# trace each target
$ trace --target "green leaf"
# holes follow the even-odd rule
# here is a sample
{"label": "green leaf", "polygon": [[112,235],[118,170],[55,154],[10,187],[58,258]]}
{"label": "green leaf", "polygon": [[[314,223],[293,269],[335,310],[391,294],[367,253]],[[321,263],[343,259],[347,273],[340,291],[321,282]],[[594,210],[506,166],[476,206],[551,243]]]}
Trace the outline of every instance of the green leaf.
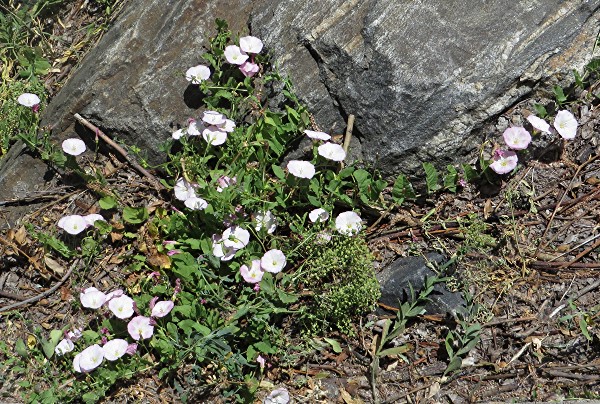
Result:
{"label": "green leaf", "polygon": [[294,294],[288,293],[280,289],[277,289],[277,293],[279,298],[282,303],[287,304],[296,302],[298,300],[298,296]]}
{"label": "green leaf", "polygon": [[135,208],[133,207],[125,207],[123,210],[123,219],[127,222],[133,224],[140,224],[147,220],[149,216],[148,210],[144,207]]}
{"label": "green leaf", "polygon": [[457,356],[452,359],[448,365],[448,366],[444,372],[444,376],[445,375],[454,371],[460,368],[462,364],[462,360],[461,358]]}
{"label": "green leaf", "polygon": [[392,196],[395,203],[401,204],[407,199],[412,199],[416,197],[416,196],[411,183],[410,183],[404,174],[399,175],[394,184],[392,192]]}
{"label": "green leaf", "polygon": [[470,182],[479,178],[479,174],[477,172],[471,165],[467,164],[462,164],[462,168],[464,173],[464,177],[466,181]]}
{"label": "green leaf", "polygon": [[560,105],[567,101],[567,97],[566,97],[562,88],[563,87],[561,87],[557,85],[553,89],[557,103]]}
{"label": "green leaf", "polygon": [[423,166],[426,176],[427,193],[430,194],[440,189],[441,187],[438,182],[439,182],[439,174],[436,168],[430,163],[424,161]]}
{"label": "green leaf", "polygon": [[334,340],[335,339],[327,338],[325,336],[324,340],[331,345],[332,348],[335,353],[340,353],[343,351],[338,341]]}
{"label": "green leaf", "polygon": [[447,165],[447,173],[444,177],[444,188],[453,193],[456,193],[457,187],[458,178],[458,174],[457,170],[451,165]]}
{"label": "green leaf", "polygon": [[540,118],[544,118],[548,115],[547,112],[546,108],[541,104],[534,104],[534,108],[537,114]]}
{"label": "green leaf", "polygon": [[117,206],[117,202],[115,198],[111,196],[105,196],[99,200],[99,204],[101,208],[107,210],[115,208]]}
{"label": "green leaf", "polygon": [[21,357],[26,358],[27,358],[29,354],[25,343],[22,339],[18,339],[15,344],[15,349],[16,351]]}
{"label": "green leaf", "polygon": [[378,356],[382,357],[387,356],[403,354],[409,350],[409,346],[405,345],[401,345],[403,346],[399,346],[386,349],[383,350],[378,353]]}
{"label": "green leaf", "polygon": [[275,164],[273,164],[272,167],[273,172],[275,175],[277,177],[282,180],[285,180],[285,173],[283,169],[279,166]]}

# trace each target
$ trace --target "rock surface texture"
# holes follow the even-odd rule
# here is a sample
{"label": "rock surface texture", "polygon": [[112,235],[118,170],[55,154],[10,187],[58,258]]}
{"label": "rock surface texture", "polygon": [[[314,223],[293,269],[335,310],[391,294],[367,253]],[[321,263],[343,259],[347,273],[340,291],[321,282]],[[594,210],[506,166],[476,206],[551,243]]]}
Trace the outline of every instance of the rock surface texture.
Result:
{"label": "rock surface texture", "polygon": [[[600,0],[480,0],[476,1],[324,0],[317,3],[307,0],[129,0],[116,23],[88,55],[46,110],[42,124],[51,125],[57,142],[77,132],[84,140],[93,142],[91,133],[74,124],[73,113],[79,113],[110,135],[141,148],[153,164],[162,159],[159,146],[177,126],[198,113],[193,89],[183,77],[185,69],[199,63],[207,37],[215,33],[214,18],[225,18],[234,32],[251,33],[262,38],[275,61],[293,81],[301,99],[308,105],[321,129],[341,133],[349,114],[355,114],[355,136],[350,155],[374,164],[386,174],[410,173],[424,161],[450,162],[471,151],[481,141],[476,131],[485,122],[530,93],[541,79],[581,69],[588,60],[599,28]],[[0,187],[3,199],[15,198],[23,182],[39,183],[43,177],[42,164],[30,178],[6,174],[20,172],[19,165],[31,164],[26,158],[8,160],[13,167],[0,167]]]}

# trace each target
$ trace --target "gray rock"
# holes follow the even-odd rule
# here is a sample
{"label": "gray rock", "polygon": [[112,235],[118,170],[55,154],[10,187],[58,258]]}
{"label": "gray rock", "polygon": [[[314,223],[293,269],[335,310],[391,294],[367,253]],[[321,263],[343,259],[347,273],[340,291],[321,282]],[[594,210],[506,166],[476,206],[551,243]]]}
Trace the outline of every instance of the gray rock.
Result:
{"label": "gray rock", "polygon": [[[404,302],[411,298],[410,289],[412,285],[416,297],[424,287],[426,278],[436,277],[436,273],[430,268],[429,263],[436,265],[442,264],[447,260],[439,254],[431,253],[426,258],[414,256],[399,258],[376,275],[380,285],[382,295],[379,301],[385,305],[397,308]],[[460,292],[450,292],[443,283],[437,283],[429,296],[430,302],[424,307],[428,314],[454,315],[465,307],[466,303]]]}
{"label": "gray rock", "polygon": [[[349,114],[356,115],[354,136],[350,156],[374,164],[390,177],[401,171],[407,173],[417,170],[423,161],[442,163],[461,160],[481,142],[477,130],[486,121],[529,94],[540,81],[551,76],[557,80],[570,77],[572,68],[580,70],[588,58],[597,34],[600,0],[540,1],[480,0],[475,3],[453,0],[432,2],[391,0],[324,0],[318,3],[307,0],[213,0],[205,2],[190,0],[130,0],[114,25],[83,61],[45,111],[42,124],[52,126],[54,139],[58,142],[77,133],[86,140],[91,138],[89,131],[74,123],[73,114],[79,113],[109,134],[141,148],[151,164],[158,163],[165,157],[158,148],[175,128],[197,113],[199,106],[182,74],[187,68],[199,63],[208,36],[214,35],[214,18],[225,18],[234,32],[246,32],[249,22],[253,33],[265,41],[265,49],[292,79],[300,97],[309,107],[321,129],[341,133]],[[0,178],[0,192],[14,195],[16,185]],[[10,163],[23,167],[28,164],[27,159],[17,159]],[[37,172],[27,180],[38,184],[42,176]]]}

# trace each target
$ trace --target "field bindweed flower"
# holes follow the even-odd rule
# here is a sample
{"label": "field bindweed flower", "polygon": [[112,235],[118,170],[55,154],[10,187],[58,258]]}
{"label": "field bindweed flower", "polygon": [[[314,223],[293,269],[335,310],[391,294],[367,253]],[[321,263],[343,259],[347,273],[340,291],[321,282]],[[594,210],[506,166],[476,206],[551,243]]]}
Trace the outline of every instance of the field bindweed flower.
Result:
{"label": "field bindweed flower", "polygon": [[90,346],[84,350],[79,354],[78,366],[81,372],[88,372],[94,369],[99,366],[102,362],[104,358],[104,350],[97,344],[93,344],[95,345]]}
{"label": "field bindweed flower", "polygon": [[210,125],[215,126],[221,125],[225,123],[225,118],[220,112],[208,110],[203,112],[203,114],[202,121]]}
{"label": "field bindweed flower", "polygon": [[32,108],[40,104],[41,100],[40,99],[36,94],[28,93],[23,93],[17,98],[17,102],[21,105],[31,108]]}
{"label": "field bindweed flower", "polygon": [[131,343],[133,344],[129,344],[126,351],[126,354],[133,356],[137,351],[138,344],[136,343]]}
{"label": "field bindweed flower", "polygon": [[261,266],[261,260],[253,260],[251,264],[250,268],[246,265],[242,265],[240,268],[240,273],[246,282],[251,283],[257,283],[261,281],[264,274],[264,272]]}
{"label": "field bindweed flower", "polygon": [[218,183],[217,190],[218,192],[222,192],[225,188],[229,187],[229,186],[237,183],[237,181],[236,177],[231,178],[223,175],[218,178],[217,183]]}
{"label": "field bindweed flower", "polygon": [[110,299],[108,303],[108,308],[117,318],[122,319],[126,319],[131,317],[134,313],[134,301],[130,297],[126,295],[122,295],[122,296]]}
{"label": "field bindweed flower", "polygon": [[182,129],[179,129],[172,133],[172,138],[176,140],[179,140],[184,134]]}
{"label": "field bindweed flower", "polygon": [[308,137],[312,139],[319,140],[327,141],[331,139],[331,136],[328,134],[323,132],[308,130],[304,130],[304,132]]}
{"label": "field bindweed flower", "polygon": [[533,128],[538,130],[549,134],[551,133],[550,125],[543,119],[531,114],[526,118],[532,126]]}
{"label": "field bindweed flower", "polygon": [[286,265],[286,258],[283,252],[277,249],[273,249],[266,252],[263,256],[260,261],[262,269],[268,272],[277,273],[281,271]]}
{"label": "field bindweed flower", "polygon": [[249,56],[243,52],[237,45],[230,45],[225,48],[224,55],[228,63],[237,65],[241,65],[246,62]]}
{"label": "field bindweed flower", "polygon": [[290,400],[289,393],[284,387],[282,387],[272,391],[268,396],[264,399],[263,404],[288,404]]}
{"label": "field bindweed flower", "polygon": [[213,235],[212,238],[213,239],[212,252],[215,257],[220,258],[221,261],[228,261],[232,259],[235,255],[238,250],[232,247],[228,247],[224,245],[222,237],[218,235]]}
{"label": "field bindweed flower", "polygon": [[203,81],[208,80],[210,76],[210,69],[206,66],[202,65],[198,65],[188,69],[185,74],[187,81],[189,81],[193,84],[199,84]]}
{"label": "field bindweed flower", "polygon": [[229,119],[226,118],[222,124],[217,125],[218,128],[223,131],[229,133],[233,132],[235,130],[236,126],[235,122],[233,120]]}
{"label": "field bindweed flower", "polygon": [[96,309],[100,308],[106,301],[106,295],[94,287],[91,287],[86,289],[80,293],[80,299],[82,306],[87,308]]}
{"label": "field bindweed flower", "polygon": [[191,119],[189,122],[187,130],[187,135],[190,136],[199,136],[201,135],[201,131],[204,130],[204,124],[200,123],[195,120]]}
{"label": "field bindweed flower", "polygon": [[63,217],[57,222],[57,226],[72,235],[76,235],[82,232],[88,227],[88,223],[86,221],[83,216],[77,215],[70,215]]}
{"label": "field bindweed flower", "polygon": [[187,199],[184,203],[185,206],[192,210],[204,210],[208,205],[207,201],[201,198],[197,197],[192,197]]}
{"label": "field bindweed flower", "polygon": [[259,354],[255,362],[259,363],[261,369],[264,369],[265,365],[265,358],[264,358],[260,355]]}
{"label": "field bindweed flower", "polygon": [[216,126],[209,126],[202,131],[202,136],[207,143],[213,146],[217,146],[223,144],[227,139],[227,132],[223,131]]}
{"label": "field bindweed flower", "polygon": [[102,349],[104,353],[104,358],[110,361],[114,361],[122,357],[127,351],[129,344],[126,340],[122,339],[114,339],[107,342],[103,345]]}
{"label": "field bindweed flower", "polygon": [[329,213],[323,209],[322,208],[318,208],[313,210],[309,213],[309,219],[314,223],[320,222],[324,222],[329,219]]}
{"label": "field bindweed flower", "polygon": [[494,160],[489,167],[494,171],[499,174],[505,174],[510,172],[516,167],[518,162],[518,158],[515,152],[511,151],[497,150],[494,156]]}
{"label": "field bindweed flower", "polygon": [[61,356],[65,354],[74,350],[74,345],[71,339],[67,338],[63,338],[57,345],[54,350],[56,355]]}
{"label": "field bindweed flower", "polygon": [[92,226],[93,226],[96,221],[106,221],[102,215],[98,214],[89,214],[85,216],[83,216],[83,217],[87,225],[87,227]]}
{"label": "field bindweed flower", "polygon": [[238,226],[231,226],[224,231],[222,235],[223,244],[227,247],[233,248],[238,250],[244,247],[249,243],[250,233],[246,230]]}
{"label": "field bindweed flower", "polygon": [[254,230],[259,231],[264,228],[268,234],[272,234],[276,229],[277,225],[277,221],[276,217],[272,213],[272,212],[268,210],[264,212],[259,212],[254,215],[254,219],[256,224]]}
{"label": "field bindweed flower", "polygon": [[315,173],[315,166],[311,163],[307,161],[295,160],[290,160],[287,165],[287,168],[290,173],[296,177],[309,179],[313,177]]}
{"label": "field bindweed flower", "polygon": [[531,141],[531,136],[529,132],[525,128],[521,127],[509,127],[504,131],[503,136],[505,142],[508,147],[514,150],[521,150],[526,149]]}
{"label": "field bindweed flower", "polygon": [[318,147],[318,154],[325,158],[330,160],[339,162],[344,160],[346,156],[346,152],[344,151],[343,147],[335,143],[328,142],[323,144]]}
{"label": "field bindweed flower", "polygon": [[239,67],[240,70],[245,77],[253,77],[260,70],[258,65],[249,61],[247,61]]}
{"label": "field bindweed flower", "polygon": [[106,294],[106,300],[107,302],[114,298],[116,298],[124,295],[124,293],[122,289],[117,289],[113,291]]}
{"label": "field bindweed flower", "polygon": [[86,146],[84,142],[80,139],[76,138],[72,138],[62,141],[62,149],[65,153],[70,155],[77,156],[81,154],[86,151]]}
{"label": "field bindweed flower", "polygon": [[557,113],[553,124],[555,128],[561,137],[568,140],[573,139],[576,135],[578,123],[576,119],[572,113],[566,110],[562,110]]}
{"label": "field bindweed flower", "polygon": [[82,335],[82,330],[78,328],[75,328],[71,331],[67,332],[66,337],[72,341],[77,341]]}
{"label": "field bindweed flower", "polygon": [[329,243],[327,242],[331,241],[332,235],[328,232],[322,231],[317,234],[315,239],[315,243],[319,245],[323,245]]}
{"label": "field bindweed flower", "polygon": [[176,182],[174,189],[175,198],[184,202],[188,199],[197,197],[195,190],[193,185],[187,182],[184,178],[179,178]]}
{"label": "field bindweed flower", "polygon": [[130,335],[133,339],[137,341],[141,339],[146,339],[152,337],[154,330],[154,328],[149,317],[141,316],[137,316],[128,322],[127,328]]}
{"label": "field bindweed flower", "polygon": [[347,236],[351,236],[357,234],[362,228],[362,221],[359,215],[352,211],[348,211],[339,214],[335,220],[335,226],[337,231],[342,234]]}
{"label": "field bindweed flower", "polygon": [[156,303],[155,304],[152,309],[151,316],[156,318],[160,318],[165,316],[170,313],[170,312],[174,307],[174,302],[169,300],[167,301],[160,301]]}
{"label": "field bindweed flower", "polygon": [[240,49],[245,52],[253,54],[257,54],[261,52],[263,45],[262,41],[258,38],[253,36],[246,36],[240,38]]}

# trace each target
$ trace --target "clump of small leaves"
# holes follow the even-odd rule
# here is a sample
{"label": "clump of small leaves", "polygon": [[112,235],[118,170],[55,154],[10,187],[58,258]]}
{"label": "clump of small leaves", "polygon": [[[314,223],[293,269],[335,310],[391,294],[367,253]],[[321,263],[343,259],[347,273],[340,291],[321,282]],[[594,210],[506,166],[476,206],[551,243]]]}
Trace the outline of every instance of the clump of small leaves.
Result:
{"label": "clump of small leaves", "polygon": [[372,310],[380,295],[379,283],[375,277],[373,264],[374,258],[370,251],[364,238],[360,234],[354,237],[336,237],[324,248],[319,248],[317,254],[307,263],[305,288],[311,291],[312,304],[307,305],[306,320],[307,328],[313,331],[321,331],[336,329],[347,334],[353,334],[352,323],[359,316]]}

